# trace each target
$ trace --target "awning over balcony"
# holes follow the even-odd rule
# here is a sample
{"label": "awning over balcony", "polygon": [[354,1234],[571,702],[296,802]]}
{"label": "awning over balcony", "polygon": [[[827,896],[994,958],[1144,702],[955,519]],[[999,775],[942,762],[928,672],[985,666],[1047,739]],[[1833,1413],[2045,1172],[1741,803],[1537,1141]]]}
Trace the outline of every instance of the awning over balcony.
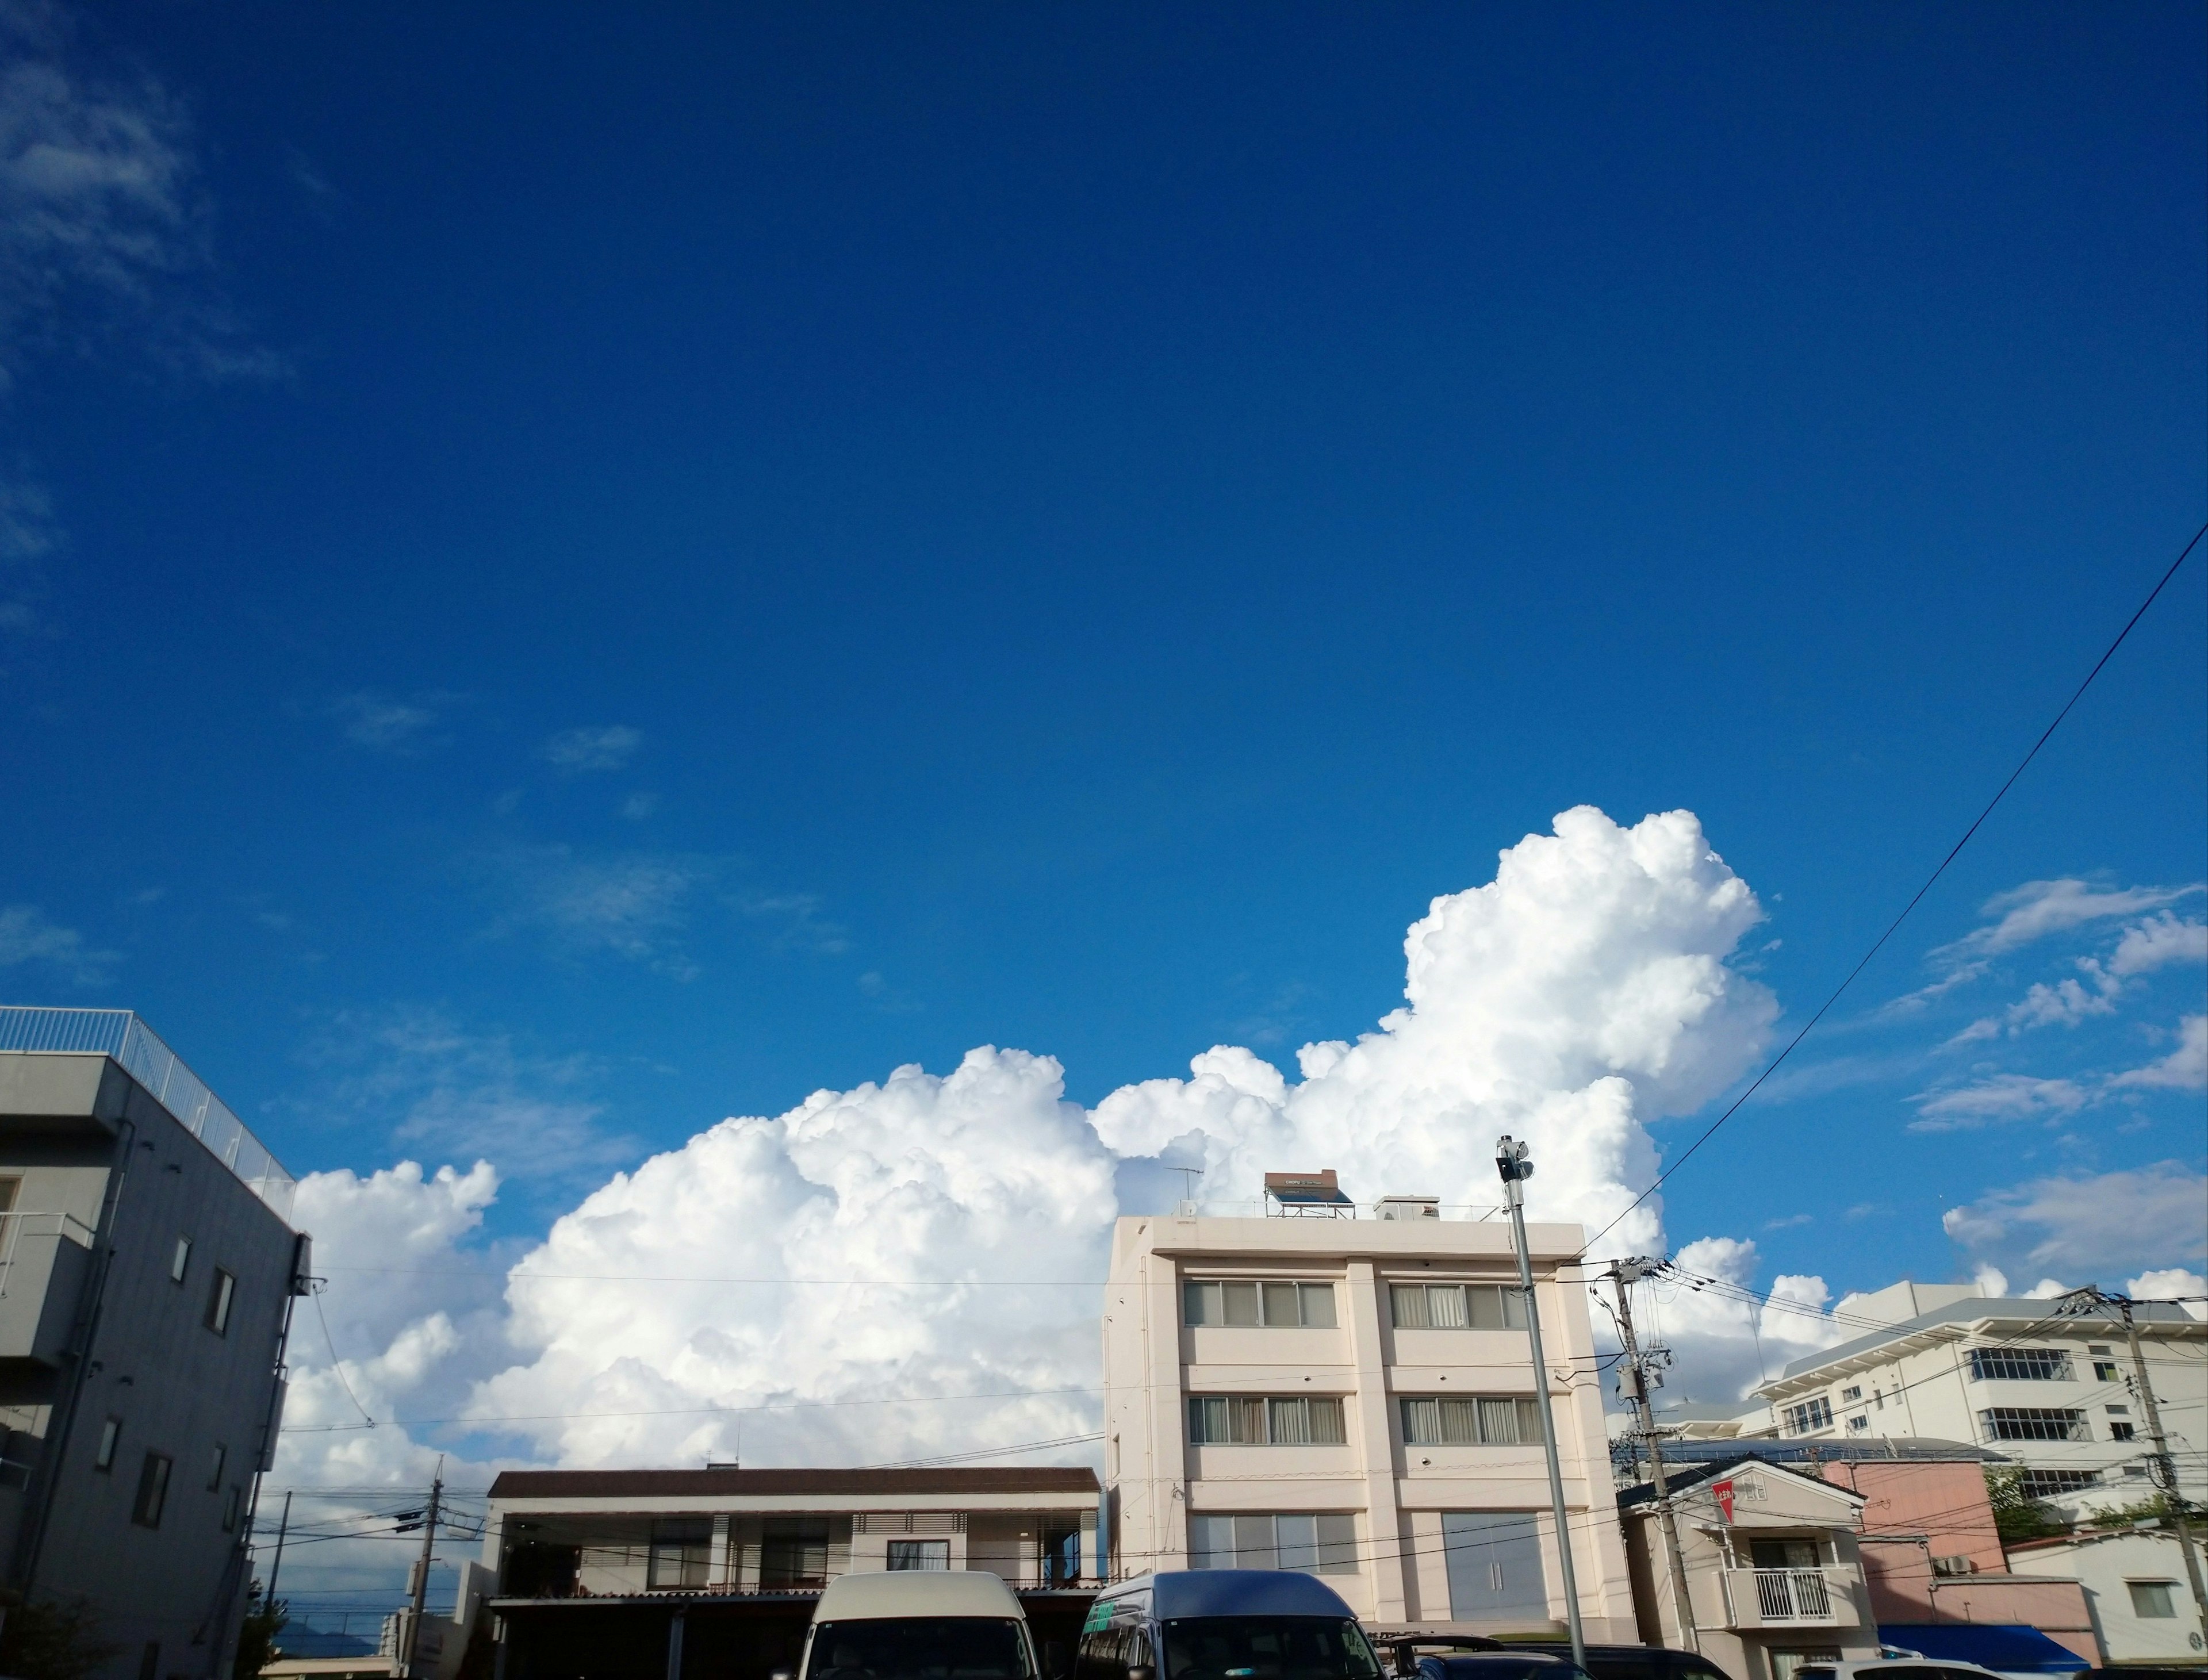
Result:
{"label": "awning over balcony", "polygon": [[2037,1629],[2024,1625],[1940,1623],[1936,1624],[1881,1624],[1879,1630],[1881,1643],[1929,1659],[1967,1661],[2007,1675],[2073,1676],[2090,1669],[2092,1665]]}

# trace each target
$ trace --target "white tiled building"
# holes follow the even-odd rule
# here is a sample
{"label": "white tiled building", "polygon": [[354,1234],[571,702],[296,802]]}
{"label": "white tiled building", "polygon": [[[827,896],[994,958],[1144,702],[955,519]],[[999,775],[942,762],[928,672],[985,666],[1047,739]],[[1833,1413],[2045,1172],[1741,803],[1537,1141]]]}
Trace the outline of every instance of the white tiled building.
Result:
{"label": "white tiled building", "polygon": [[[1886,1326],[1790,1365],[1783,1376],[1755,1390],[1770,1412],[1751,1432],[1805,1439],[1942,1438],[1989,1447],[2024,1469],[2027,1491],[2073,1515],[2145,1498],[2151,1491],[2143,1407],[2132,1389],[2133,1367],[2121,1324],[2111,1317],[2054,1317],[2049,1300],[1986,1299],[1972,1286],[1924,1286],[1905,1281],[1849,1304],[1851,1320],[1883,1322]],[[2136,1309],[2149,1368],[2185,1494],[2196,1502],[2207,1497],[2208,1326],[2174,1305],[2145,1304]]]}
{"label": "white tiled building", "polygon": [[2040,1575],[2065,1576],[2080,1582],[2109,1664],[2194,1667],[2208,1663],[2208,1636],[2191,1594],[2175,1532],[2158,1527],[2091,1531],[2011,1545],[2010,1551],[2016,1567]]}
{"label": "white tiled building", "polygon": [[[1564,1609],[1530,1353],[1508,1223],[1431,1217],[1413,1201],[1395,1206],[1411,1218],[1205,1217],[1191,1213],[1119,1221],[1105,1303],[1106,1464],[1115,1574],[1205,1565],[1305,1568],[1323,1575],[1368,1622],[1383,1627],[1546,1633],[1561,1629]],[[1590,1639],[1634,1638],[1634,1609],[1617,1519],[1585,1287],[1556,1271],[1582,1244],[1580,1227],[1537,1224],[1528,1230],[1560,1439],[1575,1562]]]}

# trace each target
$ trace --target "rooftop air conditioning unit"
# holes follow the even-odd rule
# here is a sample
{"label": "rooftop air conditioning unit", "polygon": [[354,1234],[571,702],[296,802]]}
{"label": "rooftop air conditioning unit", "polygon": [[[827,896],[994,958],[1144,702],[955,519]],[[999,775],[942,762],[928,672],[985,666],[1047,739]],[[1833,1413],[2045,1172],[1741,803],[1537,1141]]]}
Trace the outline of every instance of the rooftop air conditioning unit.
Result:
{"label": "rooftop air conditioning unit", "polygon": [[1389,1196],[1382,1198],[1377,1205],[1377,1217],[1384,1221],[1437,1220],[1440,1219],[1440,1204],[1437,1197],[1414,1196]]}
{"label": "rooftop air conditioning unit", "polygon": [[1977,1573],[1978,1566],[1975,1560],[1965,1554],[1933,1557],[1932,1566],[1934,1575],[1944,1577],[1956,1577]]}

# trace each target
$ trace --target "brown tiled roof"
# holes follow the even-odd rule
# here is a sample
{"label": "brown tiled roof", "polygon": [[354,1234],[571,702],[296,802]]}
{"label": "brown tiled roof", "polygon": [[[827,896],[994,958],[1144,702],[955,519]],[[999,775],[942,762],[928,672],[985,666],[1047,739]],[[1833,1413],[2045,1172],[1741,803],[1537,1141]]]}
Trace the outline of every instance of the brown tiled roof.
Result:
{"label": "brown tiled roof", "polygon": [[1082,1493],[1094,1497],[1101,1489],[1094,1470],[1083,1467],[956,1467],[932,1468],[653,1469],[549,1471],[512,1470],[500,1472],[489,1490],[491,1499],[762,1497]]}

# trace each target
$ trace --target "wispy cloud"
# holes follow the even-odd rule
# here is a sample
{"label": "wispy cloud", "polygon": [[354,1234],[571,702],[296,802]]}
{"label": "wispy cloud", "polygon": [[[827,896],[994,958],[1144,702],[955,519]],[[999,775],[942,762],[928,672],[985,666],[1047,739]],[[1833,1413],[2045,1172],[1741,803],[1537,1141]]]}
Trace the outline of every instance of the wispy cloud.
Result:
{"label": "wispy cloud", "polygon": [[740,896],[734,903],[747,918],[766,924],[771,930],[771,942],[777,949],[805,951],[823,955],[838,955],[850,949],[846,928],[820,915],[819,901],[811,894],[785,894]]}
{"label": "wispy cloud", "polygon": [[1994,1191],[1942,1215],[1947,1233],[1975,1259],[2033,1270],[2065,1273],[2074,1281],[2096,1276],[2120,1276],[2128,1269],[2199,1261],[2208,1250],[2208,1232],[2199,1211],[2208,1202],[2208,1182],[2195,1170],[2172,1160],[2137,1169],[2090,1175],[2045,1178]]}
{"label": "wispy cloud", "polygon": [[2127,929],[2106,965],[2109,974],[2125,977],[2145,974],[2173,963],[2208,962],[2208,921],[2182,921],[2167,911]]}
{"label": "wispy cloud", "polygon": [[680,980],[689,981],[702,972],[681,945],[698,897],[717,872],[712,859],[665,854],[633,854],[607,859],[586,859],[565,844],[512,849],[489,860],[487,868],[513,907],[491,930],[495,936],[531,929],[544,935],[555,953],[570,957],[603,951]]}
{"label": "wispy cloud", "polygon": [[541,756],[555,766],[572,774],[617,771],[626,765],[644,740],[641,732],[625,724],[573,728],[550,736],[541,747]]}
{"label": "wispy cloud", "polygon": [[327,714],[339,722],[345,739],[373,752],[403,756],[419,753],[433,744],[431,735],[446,709],[458,696],[443,693],[431,693],[400,699],[369,691],[360,691],[336,697],[327,706]]}
{"label": "wispy cloud", "polygon": [[2091,1101],[2091,1092],[2072,1081],[2056,1078],[2038,1078],[2019,1074],[1998,1074],[1959,1089],[1919,1095],[1918,1118],[1908,1128],[1919,1132],[1970,1129],[2035,1118],[2057,1117],[2076,1112]]}
{"label": "wispy cloud", "polygon": [[526,1051],[507,1032],[469,1029],[441,1009],[400,1004],[379,1010],[345,1012],[327,1021],[304,1053],[321,1082],[292,1103],[321,1116],[379,1128],[395,1148],[445,1158],[490,1160],[508,1179],[556,1179],[619,1163],[633,1155],[634,1140],[603,1132],[598,1124],[603,1108],[592,1095],[602,1071],[590,1057]]}
{"label": "wispy cloud", "polygon": [[73,987],[91,987],[106,983],[121,957],[117,952],[92,948],[77,930],[52,923],[35,905],[0,906],[0,969],[26,966],[54,974]]}
{"label": "wispy cloud", "polygon": [[67,11],[34,0],[0,3],[0,386],[33,346],[91,350],[102,339],[125,336],[178,370],[209,378],[265,377],[285,371],[284,358],[249,341],[215,285],[211,212],[199,181],[195,135],[183,104],[153,76],[80,63]]}
{"label": "wispy cloud", "polygon": [[2169,1055],[2145,1066],[2117,1074],[2109,1083],[2115,1088],[2192,1089],[2208,1088],[2208,1015],[2193,1015],[2185,1017],[2181,1025],[2179,1047]]}
{"label": "wispy cloud", "polygon": [[39,608],[49,588],[45,562],[63,543],[62,532],[54,520],[50,495],[38,484],[21,480],[0,483],[0,633],[30,633],[45,628]]}

